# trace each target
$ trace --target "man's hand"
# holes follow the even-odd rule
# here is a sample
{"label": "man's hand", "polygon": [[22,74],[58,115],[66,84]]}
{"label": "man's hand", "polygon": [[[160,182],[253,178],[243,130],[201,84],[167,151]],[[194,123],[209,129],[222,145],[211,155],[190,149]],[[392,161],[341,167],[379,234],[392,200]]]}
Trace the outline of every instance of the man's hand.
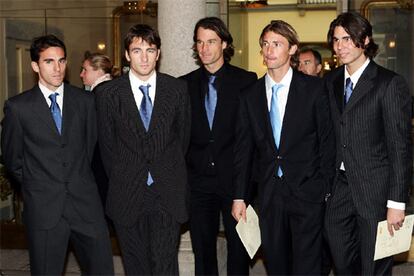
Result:
{"label": "man's hand", "polygon": [[388,230],[391,236],[395,235],[394,234],[393,230],[398,230],[402,227],[405,217],[405,211],[403,210],[388,208],[387,214],[387,218]]}
{"label": "man's hand", "polygon": [[244,201],[239,200],[235,200],[234,202],[233,200],[232,211],[232,216],[236,219],[234,220],[239,221],[241,217],[246,223],[246,205],[244,202]]}

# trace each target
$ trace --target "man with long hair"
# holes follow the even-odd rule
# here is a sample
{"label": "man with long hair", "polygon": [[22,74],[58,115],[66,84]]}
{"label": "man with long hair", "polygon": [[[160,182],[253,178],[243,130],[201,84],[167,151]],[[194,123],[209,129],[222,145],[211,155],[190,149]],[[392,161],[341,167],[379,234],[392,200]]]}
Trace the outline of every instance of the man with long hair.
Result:
{"label": "man with long hair", "polygon": [[337,149],[336,166],[337,172],[331,196],[327,202],[325,226],[334,262],[336,273],[340,275],[391,275],[392,257],[374,261],[375,242],[378,222],[387,219],[388,229],[391,235],[402,226],[405,215],[405,204],[408,199],[408,191],[412,174],[411,123],[411,100],[407,85],[401,76],[378,65],[373,60],[379,48],[372,38],[372,27],[368,20],[356,13],[347,12],[340,15],[331,23],[328,34],[328,43],[334,51],[343,65],[326,76],[326,83],[329,94],[331,110],[336,136]]}

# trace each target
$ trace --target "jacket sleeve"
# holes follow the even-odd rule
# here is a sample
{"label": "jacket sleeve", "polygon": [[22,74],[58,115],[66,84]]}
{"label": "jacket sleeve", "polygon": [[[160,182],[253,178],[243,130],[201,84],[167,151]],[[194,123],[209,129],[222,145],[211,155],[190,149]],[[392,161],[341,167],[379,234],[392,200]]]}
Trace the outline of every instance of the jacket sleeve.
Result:
{"label": "jacket sleeve", "polygon": [[180,88],[180,99],[178,113],[178,123],[179,127],[178,128],[179,138],[181,142],[183,153],[185,154],[188,148],[190,139],[191,117],[191,109],[188,90],[187,83],[184,81],[180,81],[182,84]]}
{"label": "jacket sleeve", "polygon": [[23,132],[21,124],[19,118],[19,114],[14,104],[10,101],[6,101],[4,108],[4,117],[2,123],[1,148],[4,163],[6,168],[16,180],[21,184],[23,180],[22,165],[23,167]]}
{"label": "jacket sleeve", "polygon": [[392,200],[398,202],[407,202],[408,198],[408,192],[411,181],[412,173],[412,151],[411,128],[411,99],[408,88],[404,79],[397,75],[392,78],[383,94],[381,103],[382,107],[382,112],[388,158],[391,166],[389,176],[389,189],[388,200]]}

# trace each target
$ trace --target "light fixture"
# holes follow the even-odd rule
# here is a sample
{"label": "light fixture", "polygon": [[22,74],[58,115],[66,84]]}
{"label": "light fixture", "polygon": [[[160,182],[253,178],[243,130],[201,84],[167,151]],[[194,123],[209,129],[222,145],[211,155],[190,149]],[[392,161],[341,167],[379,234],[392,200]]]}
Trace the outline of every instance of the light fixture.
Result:
{"label": "light fixture", "polygon": [[97,45],[97,49],[101,51],[102,51],[106,48],[106,44],[102,42],[99,42]]}
{"label": "light fixture", "polygon": [[393,39],[391,39],[388,44],[388,47],[391,48],[395,48],[396,44],[396,41]]}

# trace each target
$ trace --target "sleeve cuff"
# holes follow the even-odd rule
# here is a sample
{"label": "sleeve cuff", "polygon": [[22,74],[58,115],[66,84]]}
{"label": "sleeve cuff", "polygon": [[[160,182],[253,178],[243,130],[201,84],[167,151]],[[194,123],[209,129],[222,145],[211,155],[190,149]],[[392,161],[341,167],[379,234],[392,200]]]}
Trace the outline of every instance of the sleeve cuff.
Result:
{"label": "sleeve cuff", "polygon": [[387,208],[389,208],[401,210],[405,210],[406,204],[401,202],[391,201],[393,200],[388,200],[387,203]]}
{"label": "sleeve cuff", "polygon": [[234,199],[233,202],[244,202],[244,200],[242,199]]}

